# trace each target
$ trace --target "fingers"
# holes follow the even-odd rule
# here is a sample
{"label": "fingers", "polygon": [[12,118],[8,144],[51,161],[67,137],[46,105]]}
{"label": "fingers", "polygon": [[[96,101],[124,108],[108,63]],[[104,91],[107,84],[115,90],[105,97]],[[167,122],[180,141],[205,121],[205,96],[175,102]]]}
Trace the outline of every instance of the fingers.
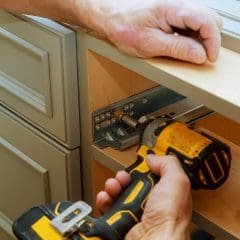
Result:
{"label": "fingers", "polygon": [[130,184],[131,179],[130,175],[125,171],[120,171],[116,174],[115,178],[118,180],[122,187],[123,188],[127,186],[128,186],[129,182]]}
{"label": "fingers", "polygon": [[202,43],[206,50],[208,59],[211,61],[216,61],[221,43],[221,39],[219,27],[218,23],[209,17],[206,16],[201,18],[200,17],[196,17],[194,18],[189,16],[185,18],[186,25],[192,29],[199,32],[199,35],[202,40]]}
{"label": "fingers", "polygon": [[180,163],[178,159],[174,156],[168,156],[160,157],[153,155],[149,155],[147,158],[147,162],[152,172],[161,177],[159,182],[155,186],[150,193],[147,201],[142,220],[147,221],[148,224],[154,221],[160,223],[166,218],[165,220],[169,220],[169,219],[186,222],[190,221],[191,215],[192,206],[191,197],[191,185],[189,179],[182,168]]}
{"label": "fingers", "polygon": [[100,212],[103,213],[107,211],[112,205],[113,204],[113,200],[110,195],[106,192],[104,191],[102,191],[98,193],[96,199],[96,205]]}
{"label": "fingers", "polygon": [[180,174],[181,175],[185,177],[185,174],[183,169],[181,165],[179,160],[174,156],[169,155],[167,156],[159,157],[155,155],[148,155],[147,159],[147,163],[153,173],[159,176],[161,176],[161,179],[166,177],[172,179],[178,178]]}
{"label": "fingers", "polygon": [[102,212],[106,212],[112,205],[114,201],[114,199],[118,197],[118,195],[122,192],[123,188],[127,186],[130,182],[130,176],[127,172],[123,171],[119,171],[114,178],[107,179],[105,183],[105,190],[98,193],[96,201],[96,205],[98,209]]}
{"label": "fingers", "polygon": [[158,184],[159,185],[163,186],[168,189],[168,188],[173,189],[179,189],[180,186],[183,189],[190,190],[191,186],[190,180],[189,179],[185,173],[181,165],[179,160],[174,156],[169,155],[169,156],[158,157],[158,156],[153,155],[149,155],[147,159],[147,162],[152,172],[159,176],[161,176],[160,180]]}
{"label": "fingers", "polygon": [[[158,29],[149,28],[145,28],[140,31],[134,31],[134,30],[127,34],[128,38],[128,44],[121,44],[126,41],[126,35],[122,32],[121,36],[118,35],[119,42],[118,47],[124,51],[129,53],[130,55],[134,55],[139,57],[146,58],[157,56],[165,56],[175,58],[181,60],[190,62],[200,64],[204,63],[207,59],[206,52],[203,46],[195,39],[184,36],[177,35],[166,33]],[[121,38],[125,38],[124,40]]]}
{"label": "fingers", "polygon": [[122,187],[118,180],[114,178],[109,178],[111,179],[107,179],[107,181],[105,183],[105,189],[104,191],[108,193],[112,198],[116,198],[121,191],[122,191]]}
{"label": "fingers", "polygon": [[172,57],[180,60],[187,61],[198,64],[200,64],[204,63],[207,59],[206,52],[203,46],[196,40],[192,38],[184,36],[163,33],[161,34],[161,38],[163,39],[165,44],[165,48],[161,55],[164,56]]}
{"label": "fingers", "polygon": [[221,38],[220,33],[217,34],[218,31],[219,33],[218,26],[216,25],[205,25],[201,27],[200,31],[200,35],[202,39],[202,42],[206,50],[208,59],[213,62],[216,61],[217,57],[218,57],[219,51],[221,44]]}
{"label": "fingers", "polygon": [[177,27],[183,29],[190,29],[194,31],[198,32],[201,43],[204,47],[206,51],[207,58],[211,61],[215,61],[217,58],[219,50],[221,43],[221,37],[220,32],[222,28],[222,22],[220,17],[213,11],[201,5],[197,7],[191,5],[183,9],[182,8],[176,9],[172,9],[167,12],[167,16],[168,22],[171,26]]}
{"label": "fingers", "polygon": [[111,178],[106,180],[105,185],[105,190],[112,198],[116,198],[119,194],[120,193],[121,193],[123,188],[129,184],[130,180],[130,176],[127,172],[123,171],[119,171],[116,175],[115,178]]}

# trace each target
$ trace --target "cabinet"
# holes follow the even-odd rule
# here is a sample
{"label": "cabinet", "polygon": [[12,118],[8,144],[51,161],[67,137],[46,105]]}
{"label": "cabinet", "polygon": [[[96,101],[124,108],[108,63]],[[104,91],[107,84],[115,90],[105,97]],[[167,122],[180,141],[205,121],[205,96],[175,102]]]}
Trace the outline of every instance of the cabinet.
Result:
{"label": "cabinet", "polygon": [[75,201],[81,199],[80,156],[80,135],[78,89],[76,53],[76,35],[74,31],[50,20],[35,17],[17,16],[1,11],[0,13],[0,124],[0,238],[6,240],[14,239],[11,229],[12,222],[22,213],[34,205],[55,202],[65,199]]}
{"label": "cabinet", "polygon": [[239,93],[235,90],[240,87],[238,79],[239,74],[240,54],[227,48],[224,42],[220,54],[219,59],[215,64],[209,63],[202,66],[185,63],[164,58],[158,58],[147,60],[133,58],[121,53],[110,44],[78,31],[78,40],[81,44],[78,49],[80,80],[80,108],[85,117],[81,119],[81,125],[85,127],[81,129],[82,137],[82,147],[83,189],[85,200],[90,202],[94,201],[95,194],[102,189],[105,179],[114,175],[116,171],[128,166],[136,160],[136,146],[121,152],[112,148],[100,149],[93,144],[91,113],[98,109],[160,84],[173,90],[215,111],[213,115],[196,123],[197,126],[202,128],[221,138],[231,146],[233,156],[231,174],[226,184],[216,191],[193,191],[194,210],[193,221],[218,239],[240,239],[239,227],[240,221],[239,213],[240,209],[239,201],[240,193],[238,183],[240,176],[239,148],[240,120],[240,102]]}
{"label": "cabinet", "polygon": [[[65,199],[76,200],[81,198],[93,205],[96,193],[102,189],[106,178],[113,176],[119,170],[132,164],[136,158],[136,146],[124,151],[118,151],[110,148],[100,149],[93,145],[92,126],[91,115],[93,111],[158,85],[163,85],[215,111],[216,113],[197,122],[198,126],[223,139],[232,147],[233,163],[230,177],[225,185],[214,192],[200,191],[193,192],[194,206],[193,221],[220,240],[240,239],[240,206],[238,202],[240,195],[238,184],[240,176],[240,165],[238,157],[240,153],[240,100],[238,90],[240,86],[238,79],[240,60],[239,22],[237,18],[224,15],[224,19],[227,23],[223,33],[223,46],[217,63],[199,66],[163,58],[144,60],[127,56],[107,42],[94,37],[80,29],[62,25],[42,18],[26,16],[17,16],[0,11],[0,102],[0,214],[0,239],[14,239],[11,230],[11,223],[18,214],[35,204]],[[219,4],[215,1],[206,1],[210,4]],[[231,20],[236,27],[232,29]]]}

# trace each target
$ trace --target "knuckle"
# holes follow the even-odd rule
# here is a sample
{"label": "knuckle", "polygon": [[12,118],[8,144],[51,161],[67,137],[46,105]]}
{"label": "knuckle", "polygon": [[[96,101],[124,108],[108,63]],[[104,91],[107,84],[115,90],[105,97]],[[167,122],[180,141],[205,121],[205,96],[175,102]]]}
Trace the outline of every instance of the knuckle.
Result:
{"label": "knuckle", "polygon": [[171,57],[182,57],[185,52],[186,54],[186,51],[184,51],[184,45],[181,40],[180,40],[176,38],[169,47],[169,52]]}
{"label": "knuckle", "polygon": [[188,190],[189,192],[191,188],[191,184],[190,180],[185,173],[183,173],[180,180],[180,184],[182,188],[183,189],[187,191]]}
{"label": "knuckle", "polygon": [[139,34],[135,45],[134,46],[134,47],[136,50],[140,58],[141,57],[149,57],[153,56],[151,48],[151,44],[149,40],[145,35],[144,32],[143,34]]}

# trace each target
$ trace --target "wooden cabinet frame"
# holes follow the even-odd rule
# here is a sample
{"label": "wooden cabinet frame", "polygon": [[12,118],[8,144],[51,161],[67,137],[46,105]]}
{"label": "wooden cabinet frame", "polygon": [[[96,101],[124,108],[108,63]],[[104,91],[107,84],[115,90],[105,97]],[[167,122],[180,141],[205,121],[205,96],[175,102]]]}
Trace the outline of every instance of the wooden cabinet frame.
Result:
{"label": "wooden cabinet frame", "polygon": [[[240,54],[225,48],[221,48],[219,60],[215,64],[196,65],[165,58],[159,58],[146,60],[130,57],[120,52],[108,43],[82,32],[78,32],[78,51],[79,85],[81,117],[82,168],[84,200],[91,203],[95,200],[94,194],[103,188],[105,177],[113,176],[116,171],[130,165],[136,158],[136,146],[122,152],[109,148],[101,150],[92,145],[92,130],[91,115],[93,111],[107,105],[159,84],[167,87],[181,94],[218,112],[212,118],[200,121],[199,126],[214,132],[218,135],[225,137],[232,148],[233,156],[233,164],[231,176],[226,184],[220,189],[215,192],[207,193],[203,191],[193,193],[194,205],[193,221],[211,233],[218,239],[240,239],[239,225],[240,221],[240,208],[237,204],[240,194],[237,184],[240,177],[240,164],[238,158],[240,151],[238,136],[240,136],[240,98],[235,89],[239,89],[240,84],[237,78],[240,74]],[[235,129],[232,134],[227,131],[221,132],[221,120],[227,124],[227,129]],[[209,199],[214,197],[220,200],[212,200],[213,206]],[[219,127],[215,127],[214,121]]]}

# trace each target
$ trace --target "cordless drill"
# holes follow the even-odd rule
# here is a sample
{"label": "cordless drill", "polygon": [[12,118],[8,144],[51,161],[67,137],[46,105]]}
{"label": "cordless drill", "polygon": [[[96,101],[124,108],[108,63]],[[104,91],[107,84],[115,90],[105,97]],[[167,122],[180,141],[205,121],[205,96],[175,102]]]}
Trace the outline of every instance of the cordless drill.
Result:
{"label": "cordless drill", "polygon": [[152,173],[146,163],[146,158],[148,154],[155,154],[161,156],[168,154],[175,155],[180,161],[185,172],[191,181],[192,188],[197,189],[215,189],[222,185],[228,177],[231,163],[231,157],[230,148],[225,144],[217,139],[189,127],[185,124],[162,117],[153,120],[146,126],[143,132],[141,143],[137,151],[137,161],[126,169],[131,175],[131,182],[120,195],[111,209],[104,214],[99,218],[94,218],[90,217],[91,207],[84,202],[73,203],[65,201],[55,204],[35,206],[14,222],[13,230],[17,238],[21,240],[61,240],[65,239],[78,240],[119,240],[123,239],[132,226],[139,222],[142,214],[147,197],[149,193],[159,179],[160,178]]}

